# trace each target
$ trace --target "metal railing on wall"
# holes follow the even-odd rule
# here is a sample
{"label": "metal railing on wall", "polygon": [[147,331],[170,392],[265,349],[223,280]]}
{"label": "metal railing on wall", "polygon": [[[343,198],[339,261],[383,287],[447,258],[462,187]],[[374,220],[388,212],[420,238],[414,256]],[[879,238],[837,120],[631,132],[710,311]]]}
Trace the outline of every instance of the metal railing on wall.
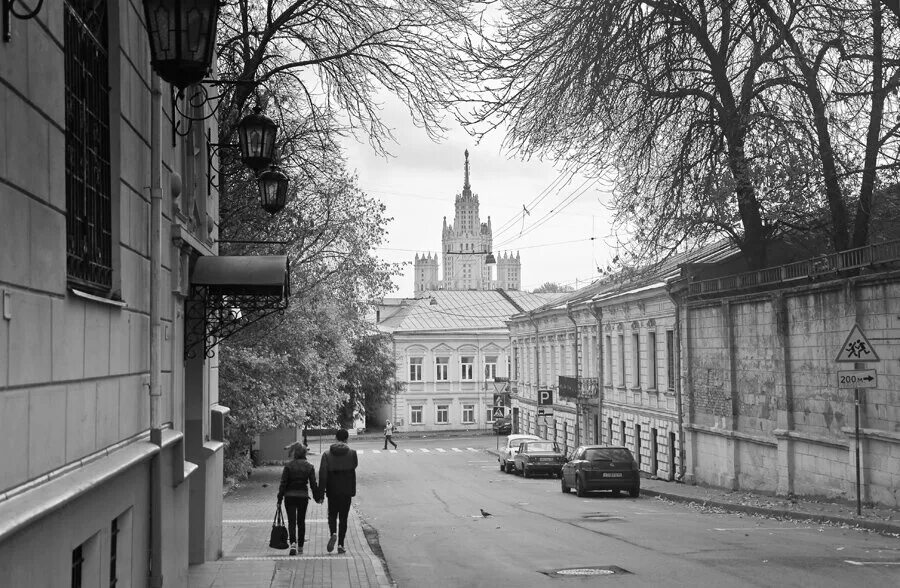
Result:
{"label": "metal railing on wall", "polygon": [[688,286],[688,297],[695,297],[719,294],[739,290],[749,290],[777,286],[792,285],[800,282],[834,277],[844,272],[873,267],[884,264],[900,262],[900,240],[894,240],[835,253],[821,255],[813,258],[780,266],[711,279],[691,281]]}

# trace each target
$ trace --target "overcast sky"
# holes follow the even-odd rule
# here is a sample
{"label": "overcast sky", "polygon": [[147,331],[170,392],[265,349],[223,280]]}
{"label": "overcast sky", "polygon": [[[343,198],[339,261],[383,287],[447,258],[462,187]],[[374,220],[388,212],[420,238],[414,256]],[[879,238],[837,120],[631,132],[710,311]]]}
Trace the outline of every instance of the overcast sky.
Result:
{"label": "overcast sky", "polygon": [[[432,142],[424,131],[415,127],[403,107],[388,103],[383,111],[384,119],[394,130],[397,143],[389,146],[390,158],[379,157],[368,145],[350,141],[345,144],[350,169],[358,172],[360,188],[385,203],[388,217],[394,217],[388,228],[388,241],[376,254],[390,262],[412,262],[416,253],[440,252],[442,217],[453,223],[455,195],[462,190],[464,175],[464,150],[469,149],[471,188],[479,197],[481,222],[491,217],[495,255],[505,251],[520,252],[522,264],[522,289],[529,291],[546,282],[583,286],[596,276],[598,265],[604,266],[613,255],[609,249],[609,213],[603,205],[609,198],[600,186],[577,176],[565,184],[566,176],[560,173],[561,166],[535,160],[524,162],[502,155],[500,135],[490,136],[479,144],[456,126],[441,143]],[[395,281],[395,296],[412,297],[414,288],[411,263]],[[529,207],[530,214],[523,217],[523,207],[542,195],[547,194],[539,203]]]}

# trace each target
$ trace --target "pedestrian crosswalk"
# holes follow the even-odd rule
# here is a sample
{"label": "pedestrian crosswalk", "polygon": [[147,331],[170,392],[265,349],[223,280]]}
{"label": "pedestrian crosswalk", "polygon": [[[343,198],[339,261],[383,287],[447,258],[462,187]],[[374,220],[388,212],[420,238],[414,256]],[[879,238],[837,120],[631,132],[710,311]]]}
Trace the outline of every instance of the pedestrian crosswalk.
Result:
{"label": "pedestrian crosswalk", "polygon": [[376,455],[393,454],[443,454],[454,453],[477,452],[481,452],[481,449],[470,447],[461,448],[453,447],[448,448],[410,448],[383,450],[375,449],[370,450],[356,449],[357,454],[372,454]]}

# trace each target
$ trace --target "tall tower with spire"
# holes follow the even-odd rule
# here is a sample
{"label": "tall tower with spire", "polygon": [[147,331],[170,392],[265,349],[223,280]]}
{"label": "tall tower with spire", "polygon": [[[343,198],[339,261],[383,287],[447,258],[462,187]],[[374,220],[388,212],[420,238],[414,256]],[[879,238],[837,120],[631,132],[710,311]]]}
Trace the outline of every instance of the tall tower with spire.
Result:
{"label": "tall tower with spire", "polygon": [[464,164],[464,176],[462,192],[457,194],[455,200],[455,215],[452,223],[448,224],[446,215],[443,220],[442,235],[442,247],[443,279],[437,281],[438,257],[429,253],[421,256],[417,254],[414,264],[416,294],[433,289],[460,290],[484,290],[498,288],[518,290],[521,283],[519,255],[504,254],[498,259],[497,276],[493,278],[491,267],[485,263],[487,254],[493,252],[491,218],[483,224],[480,219],[478,195],[471,190],[469,153],[466,149]]}

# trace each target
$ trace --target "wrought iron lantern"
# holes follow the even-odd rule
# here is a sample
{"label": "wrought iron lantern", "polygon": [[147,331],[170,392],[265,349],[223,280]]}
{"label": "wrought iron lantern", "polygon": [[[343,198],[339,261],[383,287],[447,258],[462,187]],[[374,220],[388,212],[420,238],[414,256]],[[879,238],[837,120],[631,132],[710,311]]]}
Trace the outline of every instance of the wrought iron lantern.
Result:
{"label": "wrought iron lantern", "polygon": [[220,0],[143,0],[144,9],[150,44],[152,67],[162,79],[181,89],[200,82],[209,72],[214,52],[217,22],[220,6]]}
{"label": "wrought iron lantern", "polygon": [[271,214],[275,214],[282,210],[287,204],[288,177],[274,164],[258,176],[258,188],[262,208]]}
{"label": "wrought iron lantern", "polygon": [[269,167],[273,163],[275,156],[275,143],[278,127],[274,121],[261,113],[261,107],[257,104],[252,113],[244,117],[238,124],[238,138],[242,162],[257,173]]}

